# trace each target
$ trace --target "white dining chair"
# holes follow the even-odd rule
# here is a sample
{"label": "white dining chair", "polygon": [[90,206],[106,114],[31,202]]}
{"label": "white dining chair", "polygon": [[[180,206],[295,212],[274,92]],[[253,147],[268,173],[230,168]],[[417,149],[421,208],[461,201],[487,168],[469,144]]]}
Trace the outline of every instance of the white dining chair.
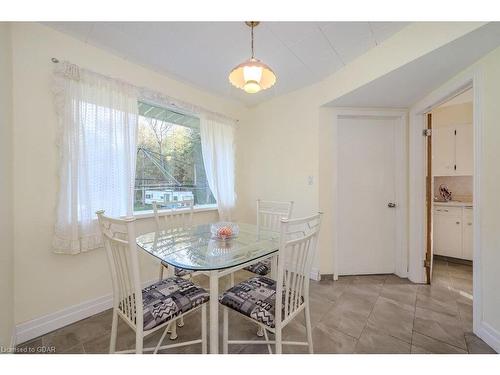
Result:
{"label": "white dining chair", "polygon": [[[116,349],[118,318],[124,320],[130,328],[134,330],[136,335],[135,350],[121,351],[122,353],[152,351],[156,353],[160,350],[201,343],[202,353],[207,353],[206,310],[206,304],[209,300],[208,292],[189,281],[175,276],[161,280],[145,288],[141,288],[141,282],[134,224],[135,218],[118,219],[105,216],[102,210],[97,212],[98,219],[108,260],[112,283],[113,293],[113,315],[109,353],[115,353]],[[177,319],[197,310],[201,310],[201,339],[161,346],[170,326]],[[143,341],[145,337],[161,329],[165,329],[156,347],[148,348],[143,348]]]}
{"label": "white dining chair", "polygon": [[[193,226],[194,200],[184,200],[176,203],[175,207],[164,210],[160,210],[160,203],[155,201],[153,203],[153,210],[157,230],[163,230],[174,233],[191,228]],[[179,277],[190,276],[194,271],[175,267],[174,271],[174,275]],[[160,266],[159,279],[163,279],[164,270],[169,268],[168,263],[161,262]]]}
{"label": "white dining chair", "polygon": [[[264,230],[268,230],[278,232],[280,229],[280,219],[290,219],[291,217],[294,203],[293,201],[269,201],[257,199],[257,219],[256,221],[258,233]],[[276,268],[276,257],[256,262],[244,268],[244,269],[257,275],[266,276],[270,272],[272,268]],[[261,327],[257,331],[257,336],[261,337],[265,334]],[[234,286],[234,275],[231,273],[231,286]],[[271,275],[271,278],[276,277],[276,275]],[[274,262],[274,267],[272,266],[272,262]]]}
{"label": "white dining chair", "polygon": [[[292,201],[268,201],[257,199],[257,231],[268,230],[278,232],[280,229],[280,219],[289,219],[291,218],[294,202]],[[270,258],[265,260],[256,262],[244,268],[246,270],[259,275],[264,276],[268,274],[271,270],[271,262]]]}
{"label": "white dining chair", "polygon": [[[298,219],[281,219],[280,242],[278,256],[277,281],[273,280],[265,276],[257,276],[237,284],[225,292],[219,297],[219,301],[223,306],[223,353],[228,354],[228,344],[264,344],[268,346],[269,353],[273,353],[270,345],[275,344],[275,354],[282,354],[282,345],[301,345],[308,346],[309,353],[313,353],[310,306],[309,301],[309,277],[315,254],[321,219],[321,213],[312,216]],[[228,319],[228,309],[236,311],[246,318],[258,324],[264,331],[265,340],[229,340]],[[303,311],[305,315],[307,341],[303,342],[289,341],[282,341],[282,330]],[[268,332],[274,333],[276,340],[269,340]]]}
{"label": "white dining chair", "polygon": [[[193,226],[194,200],[184,200],[175,203],[173,207],[165,210],[161,210],[161,203],[155,201],[152,203],[156,227],[157,230],[163,230],[172,234],[186,230],[187,230]],[[195,273],[194,271],[180,268],[178,267],[174,267],[172,272],[168,274],[169,276],[173,275],[191,280]],[[184,327],[184,321],[181,316],[170,328],[170,340],[174,340],[178,338],[177,327]],[[165,270],[172,271],[170,266],[164,262],[160,262],[159,278],[160,282],[163,279]]]}

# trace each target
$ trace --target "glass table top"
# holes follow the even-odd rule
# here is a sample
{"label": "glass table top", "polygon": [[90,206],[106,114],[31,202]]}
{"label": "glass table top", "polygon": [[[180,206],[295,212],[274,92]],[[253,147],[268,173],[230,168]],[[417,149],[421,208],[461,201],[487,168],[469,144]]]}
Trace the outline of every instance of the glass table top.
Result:
{"label": "glass table top", "polygon": [[213,239],[211,232],[211,224],[200,225],[189,229],[176,229],[165,231],[157,231],[144,234],[138,237],[136,241],[139,247],[161,260],[175,267],[192,270],[217,270],[234,267],[269,255],[277,251],[279,244],[279,233],[266,230],[257,231],[257,226],[249,224],[238,223],[239,233],[237,237],[225,240]]}

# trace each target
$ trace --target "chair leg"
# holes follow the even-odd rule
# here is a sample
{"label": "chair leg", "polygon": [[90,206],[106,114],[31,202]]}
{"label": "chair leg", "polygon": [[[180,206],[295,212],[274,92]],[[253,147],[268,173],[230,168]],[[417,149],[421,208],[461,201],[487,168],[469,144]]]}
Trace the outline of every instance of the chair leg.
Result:
{"label": "chair leg", "polygon": [[184,317],[182,317],[178,319],[177,322],[178,327],[183,327],[184,325]]}
{"label": "chair leg", "polygon": [[275,342],[276,340],[275,349],[275,354],[282,354],[282,333],[281,328],[276,328],[275,333]]}
{"label": "chair leg", "polygon": [[159,281],[163,280],[164,267],[163,264],[160,263],[159,279]]}
{"label": "chair leg", "polygon": [[136,334],[136,354],[143,354],[143,337],[142,330],[137,329]]}
{"label": "chair leg", "polygon": [[178,338],[177,331],[177,320],[176,320],[172,322],[171,327],[170,340],[176,340]]}
{"label": "chair leg", "polygon": [[228,354],[228,311],[227,307],[224,306],[223,309],[223,354]]}
{"label": "chair leg", "polygon": [[118,319],[118,315],[116,311],[117,310],[113,308],[112,324],[110,344],[109,353],[115,353],[116,349],[117,331]]}
{"label": "chair leg", "polygon": [[307,303],[305,308],[304,310],[305,314],[306,330],[307,340],[308,344],[309,354],[313,354],[313,347],[312,334],[311,321],[310,319],[311,317],[309,304]]}
{"label": "chair leg", "polygon": [[233,287],[235,283],[234,274],[235,273],[231,273],[230,276],[230,287]]}
{"label": "chair leg", "polygon": [[263,328],[259,325],[258,326],[257,336],[259,337],[263,337],[264,336],[264,332]]}
{"label": "chair leg", "polygon": [[201,322],[202,350],[202,354],[207,354],[207,311],[206,307],[206,303],[202,305],[201,311],[202,317]]}

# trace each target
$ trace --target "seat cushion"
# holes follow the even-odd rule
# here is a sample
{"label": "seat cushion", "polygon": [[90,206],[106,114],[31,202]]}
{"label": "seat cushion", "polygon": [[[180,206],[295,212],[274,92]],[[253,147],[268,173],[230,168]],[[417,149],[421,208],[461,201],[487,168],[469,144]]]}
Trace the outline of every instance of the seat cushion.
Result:
{"label": "seat cushion", "polygon": [[271,267],[271,262],[268,258],[267,260],[260,261],[250,265],[244,268],[246,270],[259,275],[263,276],[267,275],[270,271]]}
{"label": "seat cushion", "polygon": [[263,276],[259,276],[251,278],[236,285],[224,292],[219,298],[220,303],[251,318],[266,325],[271,328],[275,328],[275,305],[276,283],[274,280]]}
{"label": "seat cushion", "polygon": [[209,300],[209,295],[206,290],[197,286],[193,283],[180,277],[170,277],[149,286],[142,290],[144,319],[144,330],[150,330],[157,326],[201,305]]}
{"label": "seat cushion", "polygon": [[[196,271],[181,268],[175,267],[175,268],[174,272],[175,276],[182,277],[193,273]],[[161,262],[164,267],[168,268],[169,266],[168,264],[162,261],[163,262]]]}

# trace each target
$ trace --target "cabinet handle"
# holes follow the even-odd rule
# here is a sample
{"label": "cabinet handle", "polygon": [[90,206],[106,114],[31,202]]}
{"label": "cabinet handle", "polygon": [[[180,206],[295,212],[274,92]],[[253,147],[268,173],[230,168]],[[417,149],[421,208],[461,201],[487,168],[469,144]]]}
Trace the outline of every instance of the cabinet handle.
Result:
{"label": "cabinet handle", "polygon": [[460,224],[459,220],[458,222],[457,220],[456,224]]}
{"label": "cabinet handle", "polygon": [[473,224],[472,223],[468,223],[469,226]]}

